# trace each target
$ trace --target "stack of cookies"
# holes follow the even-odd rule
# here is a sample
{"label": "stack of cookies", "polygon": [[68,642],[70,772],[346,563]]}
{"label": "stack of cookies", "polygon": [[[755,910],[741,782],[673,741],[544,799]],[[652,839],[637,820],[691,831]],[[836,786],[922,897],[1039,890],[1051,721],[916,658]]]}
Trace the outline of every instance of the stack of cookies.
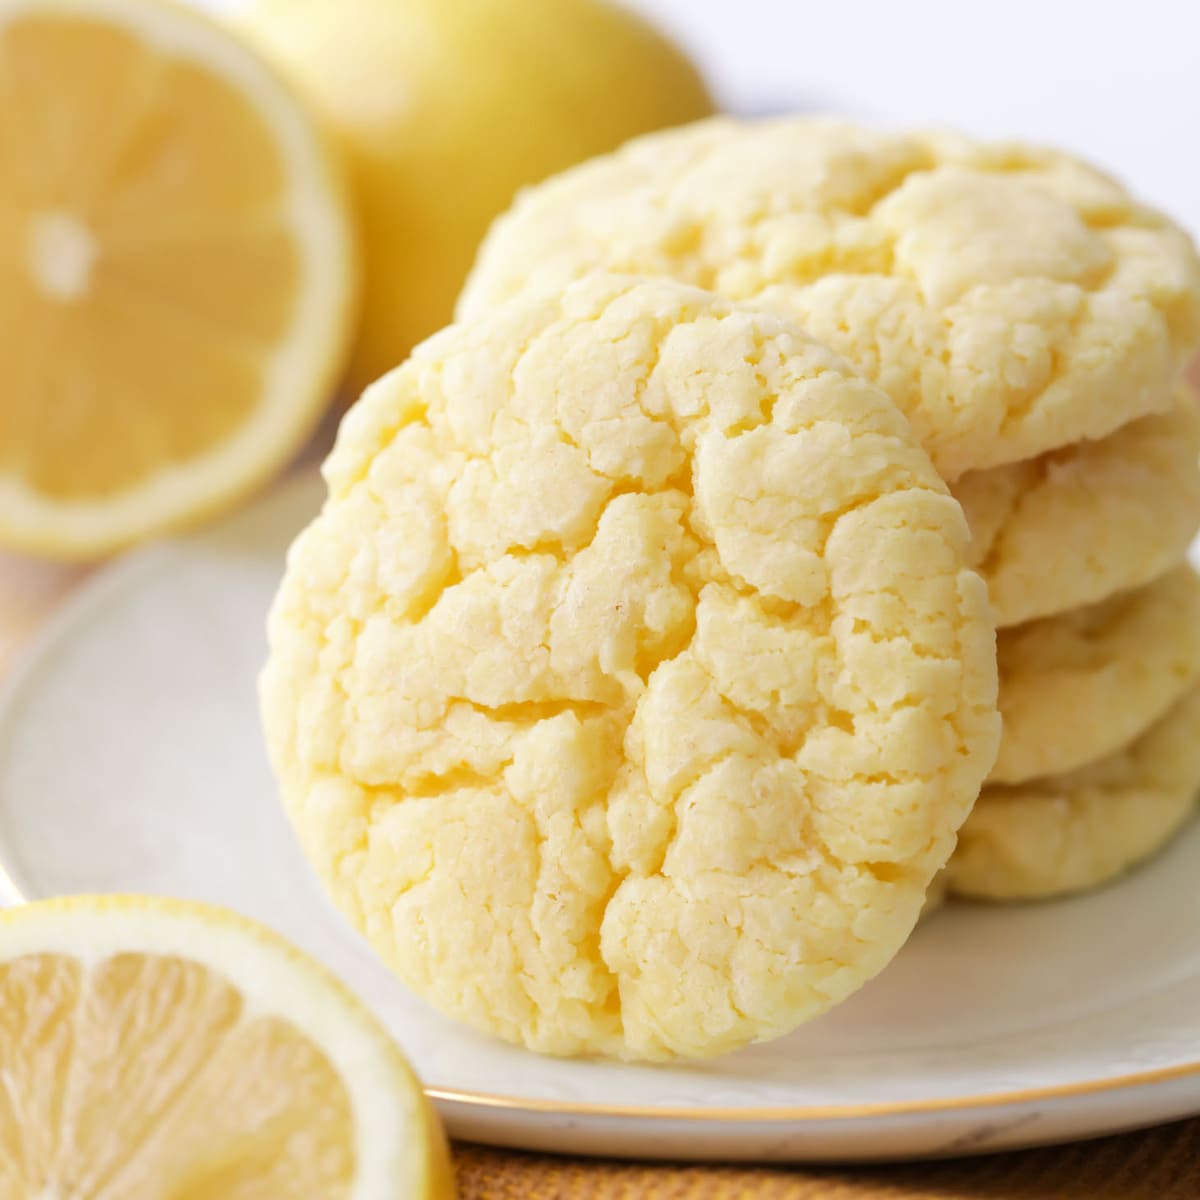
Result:
{"label": "stack of cookies", "polygon": [[564,286],[532,291],[439,333],[368,390],[347,417],[325,471],[331,495],[320,516],[295,543],[270,622],[271,657],[261,685],[267,742],[289,815],[330,896],[407,986],[457,1021],[545,1053],[653,1060],[711,1056],[788,1032],[840,1002],[884,967],[905,943],[995,757],[1000,735],[994,629],[985,585],[970,565],[967,521],[894,401],[792,321],[676,282],[597,273]]}
{"label": "stack of cookies", "polygon": [[1185,560],[1200,522],[1200,418],[1180,376],[1200,342],[1200,262],[1186,234],[1099,171],[1062,153],[1013,145],[984,145],[948,134],[893,135],[832,122],[790,119],[749,124],[721,119],[640,140],[525,193],[492,230],[460,303],[460,317],[474,317],[527,290],[556,287],[599,270],[678,280],[790,318],[880,386],[900,408],[969,518],[974,565],[988,583],[997,627],[1003,736],[998,757],[943,879],[954,894],[995,899],[1044,897],[1097,886],[1151,855],[1184,824],[1200,784],[1200,585]]}
{"label": "stack of cookies", "polygon": [[1183,557],[1200,517],[1197,418],[1178,381],[1200,338],[1200,264],[1187,237],[1098,172],[1062,155],[936,135],[886,136],[831,123],[717,121],[642,141],[527,193],[490,236],[453,326],[426,342],[350,410],[327,468],[329,502],[295,545],[273,610],[262,698],[268,746],[289,815],[330,896],[407,986],[460,1022],[542,1052],[653,1060],[714,1055],[785,1033],[847,998],[903,947],[937,879],[962,896],[1040,897],[1099,884],[1150,854],[1184,822],[1200,780],[1200,590]]}

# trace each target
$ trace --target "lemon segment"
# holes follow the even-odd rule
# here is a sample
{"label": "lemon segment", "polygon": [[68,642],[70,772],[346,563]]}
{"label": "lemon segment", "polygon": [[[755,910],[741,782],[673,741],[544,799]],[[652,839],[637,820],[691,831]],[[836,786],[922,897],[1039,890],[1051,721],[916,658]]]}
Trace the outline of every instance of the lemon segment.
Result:
{"label": "lemon segment", "polygon": [[310,434],[342,370],[357,293],[356,249],[338,168],[303,106],[271,71],[227,32],[193,13],[147,0],[14,0],[0,9],[0,291],[0,363],[7,385],[0,400],[0,542],[30,551],[87,559],[194,520],[243,496],[281,466]]}
{"label": "lemon segment", "polygon": [[436,1119],[398,1050],[375,1020],[339,983],[273,933],[223,910],[172,901],[130,897],[79,897],[30,905],[0,915],[0,1054],[7,1086],[0,1094],[0,1193],[10,1200],[241,1200],[441,1198],[453,1195],[445,1147]]}

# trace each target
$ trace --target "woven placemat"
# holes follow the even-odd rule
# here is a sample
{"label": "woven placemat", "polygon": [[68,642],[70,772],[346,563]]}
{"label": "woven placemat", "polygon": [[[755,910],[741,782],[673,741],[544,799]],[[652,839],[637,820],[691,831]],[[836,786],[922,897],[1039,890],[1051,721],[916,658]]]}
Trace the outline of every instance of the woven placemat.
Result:
{"label": "woven placemat", "polygon": [[461,1200],[960,1200],[1200,1200],[1200,1120],[1190,1120],[1140,1132],[1059,1147],[970,1159],[854,1168],[760,1168],[650,1165],[528,1155],[463,1144],[454,1148]]}

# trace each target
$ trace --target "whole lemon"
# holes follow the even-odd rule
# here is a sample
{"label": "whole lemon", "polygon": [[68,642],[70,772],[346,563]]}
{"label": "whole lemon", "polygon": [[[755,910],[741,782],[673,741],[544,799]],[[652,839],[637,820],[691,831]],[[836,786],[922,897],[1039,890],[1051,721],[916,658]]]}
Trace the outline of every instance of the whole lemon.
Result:
{"label": "whole lemon", "polygon": [[402,360],[413,345],[451,319],[453,305],[487,226],[520,188],[650,130],[691,121],[712,112],[712,100],[698,71],[680,50],[636,14],[607,0],[256,0],[240,17],[250,35],[294,80],[343,146],[355,187],[366,269],[366,293],[349,382],[357,388]]}

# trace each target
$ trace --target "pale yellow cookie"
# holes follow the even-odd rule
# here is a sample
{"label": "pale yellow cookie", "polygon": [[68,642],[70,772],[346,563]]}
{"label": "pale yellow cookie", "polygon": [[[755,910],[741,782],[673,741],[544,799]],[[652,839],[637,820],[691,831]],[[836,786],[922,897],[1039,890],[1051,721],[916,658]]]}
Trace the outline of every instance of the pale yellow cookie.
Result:
{"label": "pale yellow cookie", "polygon": [[1114,596],[1090,607],[1001,631],[997,645],[1000,679],[999,703],[1003,719],[1001,747],[988,783],[1011,783],[1069,772],[1125,746],[1155,722],[1200,680],[1200,580],[1186,564],[1144,588]]}
{"label": "pale yellow cookie", "polygon": [[1200,691],[1193,691],[1135,743],[1096,763],[1072,773],[1008,787],[986,787],[960,834],[959,845],[946,870],[951,895],[999,900],[1035,899],[1084,890],[1107,882],[1156,853],[1192,813],[1200,786]]}
{"label": "pale yellow cookie", "polygon": [[1081,607],[1154,580],[1182,560],[1200,525],[1200,414],[1190,390],[1172,413],[1142,418],[1100,441],[1078,443],[1038,458],[965,475],[951,489],[963,506],[972,532],[971,562],[987,580],[997,624],[1004,627]]}
{"label": "pale yellow cookie", "polygon": [[722,118],[641,139],[524,193],[487,238],[459,306],[460,315],[476,315],[539,279],[563,280],[600,267],[683,280],[737,299],[778,306],[880,384],[902,408],[945,478],[1033,456],[1085,438],[1098,438],[1141,416],[1170,408],[1173,382],[1200,339],[1200,260],[1185,233],[1102,173],[1063,153],[1012,145],[983,145],[952,135],[883,133],[832,121],[795,118],[748,122]]}
{"label": "pale yellow cookie", "polygon": [[993,632],[983,580],[965,566],[967,524],[898,410],[884,394],[790,324],[678,285],[594,277],[566,291],[535,295],[429,340],[406,365],[371,388],[347,419],[326,471],[331,495],[322,515],[295,544],[272,617],[263,703],[271,756],[302,842],[335,900],[405,982],[442,1011],[470,1025],[543,1052],[647,1059],[712,1055],[783,1033],[838,1002],[882,968],[903,943],[993,760],[998,733]]}

